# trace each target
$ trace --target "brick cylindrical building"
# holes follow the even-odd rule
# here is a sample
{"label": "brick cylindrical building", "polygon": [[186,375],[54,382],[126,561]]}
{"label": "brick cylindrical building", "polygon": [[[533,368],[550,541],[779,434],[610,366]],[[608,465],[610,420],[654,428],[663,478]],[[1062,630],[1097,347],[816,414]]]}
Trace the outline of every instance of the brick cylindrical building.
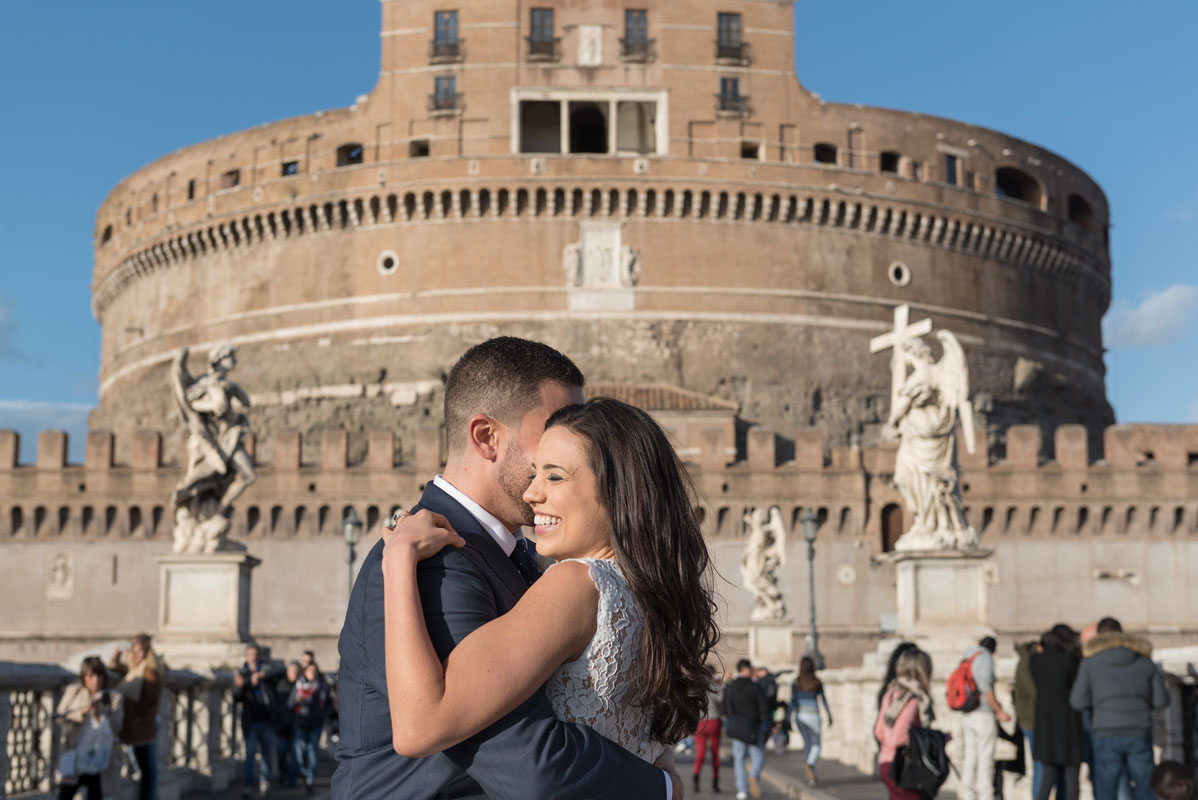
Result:
{"label": "brick cylindrical building", "polygon": [[1100,321],[1111,299],[1106,199],[1090,177],[1054,153],[993,131],[926,115],[823,102],[795,77],[791,1],[644,1],[635,9],[600,2],[465,0],[450,12],[431,2],[382,0],[382,67],[378,85],[349,108],[276,122],[179,150],[136,171],[115,188],[97,215],[93,310],[102,325],[101,389],[92,429],[172,428],[167,370],[177,349],[229,341],[240,350],[238,380],[252,393],[256,431],[347,429],[352,461],[366,452],[366,430],[390,428],[409,452],[417,430],[439,423],[443,374],[468,344],[501,332],[543,339],[571,354],[593,379],[624,383],[665,382],[737,402],[741,419],[786,431],[816,424],[833,443],[875,439],[890,398],[886,355],[869,356],[866,340],[886,328],[900,302],[958,334],[969,356],[975,397],[994,431],[1016,422],[1083,423],[1094,433],[1114,419],[1105,397]]}

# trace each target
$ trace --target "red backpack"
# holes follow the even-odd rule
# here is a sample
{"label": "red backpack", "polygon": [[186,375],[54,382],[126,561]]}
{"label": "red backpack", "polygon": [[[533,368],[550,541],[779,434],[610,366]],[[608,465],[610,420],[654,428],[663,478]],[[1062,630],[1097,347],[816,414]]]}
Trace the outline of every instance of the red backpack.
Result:
{"label": "red backpack", "polygon": [[961,662],[949,677],[946,686],[946,694],[947,704],[950,709],[965,712],[973,711],[980,706],[981,698],[972,674],[972,663],[981,653],[976,653],[968,659]]}

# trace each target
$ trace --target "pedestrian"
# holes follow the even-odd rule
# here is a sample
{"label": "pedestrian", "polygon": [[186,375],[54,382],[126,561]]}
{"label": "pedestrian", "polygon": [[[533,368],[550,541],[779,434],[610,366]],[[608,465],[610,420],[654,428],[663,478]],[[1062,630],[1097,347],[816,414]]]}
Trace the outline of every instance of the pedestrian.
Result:
{"label": "pedestrian", "polygon": [[297,785],[298,775],[296,763],[295,717],[293,706],[289,703],[292,691],[301,674],[300,661],[290,661],[285,670],[274,683],[271,710],[273,725],[276,761],[275,781],[277,785],[292,789]]}
{"label": "pedestrian", "polygon": [[255,797],[259,790],[259,776],[256,769],[257,755],[261,754],[262,767],[260,776],[262,784],[269,786],[271,778],[271,759],[273,748],[273,723],[270,705],[273,700],[273,693],[267,668],[260,658],[260,648],[253,643],[245,648],[245,663],[233,675],[235,690],[235,701],[241,705],[241,722],[245,744],[245,760],[243,766],[242,797]]}
{"label": "pedestrian", "polygon": [[1098,623],[1097,634],[1083,646],[1084,657],[1070,696],[1070,704],[1079,711],[1090,710],[1093,730],[1095,800],[1115,800],[1121,775],[1125,773],[1130,777],[1136,800],[1151,800],[1153,796],[1150,781],[1154,763],[1152,744],[1152,711],[1168,706],[1170,699],[1159,670],[1151,660],[1152,646],[1146,639],[1125,634],[1119,621],[1108,616]]}
{"label": "pedestrian", "polygon": [[822,682],[816,675],[815,662],[810,656],[803,656],[800,663],[799,673],[791,688],[790,714],[804,741],[804,768],[809,784],[813,786],[817,784],[815,769],[820,750],[821,734],[821,719],[819,705],[821,700],[827,717],[829,728],[834,723]]}
{"label": "pedestrian", "polygon": [[928,693],[933,666],[930,656],[916,646],[905,647],[895,660],[895,677],[884,688],[882,700],[874,727],[874,735],[880,746],[878,761],[879,777],[886,786],[891,800],[924,800],[918,793],[902,789],[894,780],[891,773],[897,750],[908,744],[910,729],[928,726],[934,718],[931,699]]}
{"label": "pedestrian", "polygon": [[[1041,644],[1037,639],[1016,645],[1018,659],[1015,676],[1014,699],[1016,726],[1026,743],[1026,751],[1030,753],[1034,751],[1034,737],[1036,689],[1030,670],[1030,657],[1041,650]],[[1037,795],[1042,778],[1042,764],[1033,758],[1032,798]],[[1064,773],[1059,773],[1056,786],[1057,796],[1063,797],[1065,793]]]}
{"label": "pedestrian", "polygon": [[1010,721],[1011,717],[1000,705],[994,692],[995,672],[993,656],[997,646],[995,638],[987,636],[964,653],[961,663],[969,665],[979,701],[975,709],[963,712],[962,733],[963,768],[961,778],[962,800],[994,800],[995,749],[997,738],[997,724]]}
{"label": "pedestrian", "polygon": [[1161,762],[1153,771],[1150,782],[1153,791],[1160,800],[1193,800],[1194,788],[1194,772],[1178,762],[1170,760]]}
{"label": "pedestrian", "polygon": [[723,675],[714,677],[709,693],[707,711],[704,719],[700,721],[693,738],[695,751],[693,770],[693,785],[696,793],[700,791],[700,777],[708,748],[712,757],[712,793],[719,793],[720,743],[722,728],[722,718],[725,714],[723,704]]}
{"label": "pedestrian", "polygon": [[[1087,709],[1082,711],[1082,722],[1086,740],[1086,749],[1085,762],[1088,767],[1087,773],[1093,793],[1094,787],[1095,770],[1094,761],[1094,735],[1091,710]],[[1134,800],[1129,773],[1125,770],[1120,773],[1117,785],[1116,800]],[[1080,631],[1080,640],[1084,651],[1086,645],[1097,633],[1098,622],[1094,621],[1086,624]]]}
{"label": "pedestrian", "polygon": [[307,649],[302,652],[299,663],[301,675],[305,669],[306,670],[309,665],[316,663],[314,651],[310,649]]}
{"label": "pedestrian", "polygon": [[143,633],[133,637],[129,646],[127,663],[121,650],[116,648],[110,666],[120,680],[113,689],[123,697],[124,712],[119,735],[120,743],[131,746],[140,776],[137,800],[156,800],[158,769],[157,752],[158,718],[163,682],[166,676],[166,667],[153,651],[151,637]]}
{"label": "pedestrian", "polygon": [[331,706],[328,687],[314,660],[306,668],[295,684],[288,702],[295,715],[295,753],[297,766],[303,778],[305,789],[310,795],[313,791],[318,763],[320,736]]}
{"label": "pedestrian", "polygon": [[[737,664],[737,675],[724,690],[724,706],[727,735],[731,738],[738,800],[746,800],[750,794],[755,798],[760,796],[759,780],[764,764],[764,734],[769,722],[769,707],[765,693],[759,685],[752,680],[753,670],[751,662],[742,658]],[[750,770],[746,771],[746,754],[750,761]]]}
{"label": "pedestrian", "polygon": [[903,653],[912,650],[918,649],[914,643],[907,641],[899,643],[894,649],[888,659],[887,670],[880,688],[877,695],[877,708],[880,712],[885,697],[891,685],[896,680],[896,674],[897,664]]}
{"label": "pedestrian", "polygon": [[1033,758],[1042,768],[1042,781],[1036,790],[1035,800],[1047,800],[1063,774],[1065,785],[1064,795],[1057,789],[1056,800],[1077,800],[1079,793],[1079,770],[1085,754],[1085,742],[1080,713],[1070,706],[1068,698],[1079,668],[1080,660],[1080,643],[1077,633],[1066,624],[1057,624],[1042,636],[1040,650],[1029,657],[1029,669],[1035,685],[1035,710]]}
{"label": "pedestrian", "polygon": [[100,657],[90,656],[82,661],[79,683],[67,686],[57,706],[55,718],[60,727],[59,750],[60,754],[59,769],[60,778],[58,800],[71,800],[81,787],[85,788],[88,800],[97,800],[120,790],[121,751],[116,745],[123,718],[123,696],[109,689],[109,673]]}

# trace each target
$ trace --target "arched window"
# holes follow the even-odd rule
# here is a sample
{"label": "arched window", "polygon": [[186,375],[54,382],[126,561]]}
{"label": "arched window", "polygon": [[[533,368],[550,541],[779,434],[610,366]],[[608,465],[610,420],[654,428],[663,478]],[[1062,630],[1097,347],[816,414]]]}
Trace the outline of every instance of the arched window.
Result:
{"label": "arched window", "polygon": [[338,167],[362,163],[364,151],[363,146],[359,143],[346,143],[337,148],[336,154],[337,158],[336,163]]}
{"label": "arched window", "polygon": [[831,164],[836,164],[838,151],[836,145],[829,143],[817,143],[814,147],[814,159],[816,163]]}
{"label": "arched window", "polygon": [[1031,175],[1013,167],[1001,167],[995,172],[996,192],[999,196],[1024,202],[1037,208],[1041,207],[1041,198],[1042,194],[1039,182]]}
{"label": "arched window", "polygon": [[1097,226],[1092,208],[1084,198],[1075,194],[1071,194],[1068,199],[1068,215],[1070,221],[1082,227],[1091,233],[1097,233]]}
{"label": "arched window", "polygon": [[883,552],[893,552],[897,541],[903,534],[903,512],[900,506],[892,503],[885,506],[882,510],[881,520],[882,526],[882,546]]}

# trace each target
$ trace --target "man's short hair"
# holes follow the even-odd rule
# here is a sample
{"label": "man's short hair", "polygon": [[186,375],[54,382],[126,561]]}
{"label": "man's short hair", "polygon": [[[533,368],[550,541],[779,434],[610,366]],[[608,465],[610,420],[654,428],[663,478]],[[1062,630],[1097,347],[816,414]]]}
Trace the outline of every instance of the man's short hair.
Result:
{"label": "man's short hair", "polygon": [[993,654],[997,648],[997,642],[993,637],[987,636],[979,640],[979,646]]}
{"label": "man's short hair", "polygon": [[1151,787],[1156,796],[1162,800],[1191,800],[1193,796],[1194,784],[1193,773],[1180,763],[1175,761],[1167,760],[1161,762],[1152,772],[1150,782]]}
{"label": "man's short hair", "polygon": [[307,656],[315,662],[315,656],[314,651],[310,649],[305,649],[307,650],[302,651],[302,655]]}
{"label": "man's short hair", "polygon": [[472,416],[482,413],[514,428],[539,403],[541,386],[546,382],[553,382],[568,388],[584,386],[584,378],[580,370],[568,357],[546,344],[503,335],[470,347],[451,369],[446,383],[444,409],[449,454],[460,452],[466,445],[466,424]]}
{"label": "man's short hair", "polygon": [[746,669],[752,669],[752,664],[750,660],[746,659],[742,659],[737,662],[737,671],[738,673]]}
{"label": "man's short hair", "polygon": [[1097,627],[1098,634],[1115,633],[1122,633],[1123,629],[1121,623],[1116,619],[1112,617],[1105,617],[1098,622]]}

